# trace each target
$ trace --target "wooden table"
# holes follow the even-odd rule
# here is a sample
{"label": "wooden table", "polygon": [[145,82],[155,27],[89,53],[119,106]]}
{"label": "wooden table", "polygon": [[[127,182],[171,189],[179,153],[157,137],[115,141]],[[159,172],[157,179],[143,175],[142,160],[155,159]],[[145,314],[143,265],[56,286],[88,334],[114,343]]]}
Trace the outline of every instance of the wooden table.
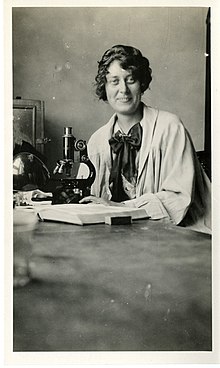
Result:
{"label": "wooden table", "polygon": [[130,225],[110,226],[106,224],[81,226],[45,222],[39,223],[33,237],[33,253],[31,263],[32,281],[24,287],[14,289],[14,351],[210,351],[212,347],[211,278],[211,236],[188,230],[158,221],[139,220]]}

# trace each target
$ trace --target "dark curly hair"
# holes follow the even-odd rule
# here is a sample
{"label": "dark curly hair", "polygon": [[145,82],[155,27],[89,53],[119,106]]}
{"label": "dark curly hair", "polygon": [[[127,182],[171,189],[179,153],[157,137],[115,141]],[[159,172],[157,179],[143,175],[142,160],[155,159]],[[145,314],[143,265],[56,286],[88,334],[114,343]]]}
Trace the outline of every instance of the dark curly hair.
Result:
{"label": "dark curly hair", "polygon": [[106,51],[103,55],[101,59],[98,63],[98,72],[95,78],[96,95],[102,100],[106,101],[107,99],[105,87],[106,81],[106,74],[108,73],[108,69],[110,65],[114,60],[118,60],[122,68],[127,70],[131,70],[135,78],[140,81],[141,89],[142,93],[147,90],[152,79],[152,71],[149,65],[149,60],[142,55],[141,51],[131,46],[119,45],[115,45]]}

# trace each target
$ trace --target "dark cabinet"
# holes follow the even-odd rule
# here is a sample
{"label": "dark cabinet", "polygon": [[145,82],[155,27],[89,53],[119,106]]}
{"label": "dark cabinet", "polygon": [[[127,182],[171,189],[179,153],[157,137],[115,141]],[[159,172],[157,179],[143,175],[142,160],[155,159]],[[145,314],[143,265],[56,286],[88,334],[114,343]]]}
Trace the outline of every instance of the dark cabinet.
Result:
{"label": "dark cabinet", "polygon": [[206,78],[205,101],[205,134],[204,151],[197,152],[198,157],[202,166],[210,179],[211,181],[212,176],[211,163],[212,165],[211,158],[212,154],[211,139],[211,49],[210,45],[211,39],[211,14],[209,8],[206,21]]}

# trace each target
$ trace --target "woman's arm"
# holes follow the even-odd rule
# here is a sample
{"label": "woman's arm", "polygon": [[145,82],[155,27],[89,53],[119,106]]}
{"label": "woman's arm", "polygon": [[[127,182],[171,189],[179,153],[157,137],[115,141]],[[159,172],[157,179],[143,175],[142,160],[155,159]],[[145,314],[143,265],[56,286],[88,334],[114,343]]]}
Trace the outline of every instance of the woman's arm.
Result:
{"label": "woman's arm", "polygon": [[[149,175],[156,176],[159,183],[158,190],[153,193],[148,192],[144,193],[144,183],[142,190],[137,198],[124,202],[126,206],[139,207],[145,208],[149,216],[153,219],[168,217],[173,223],[178,224],[183,220],[186,214],[191,216],[195,219],[203,216],[207,210],[207,199],[211,192],[207,186],[207,182],[205,178],[205,174],[202,169],[199,162],[189,134],[181,124],[177,129],[171,132],[165,140],[166,144],[161,153],[160,165],[156,168],[154,166],[154,172],[148,173],[147,180],[149,180]],[[150,170],[149,166],[146,170]]]}
{"label": "woman's arm", "polygon": [[121,207],[125,206],[125,203],[121,202],[116,202],[98,197],[92,195],[90,196],[85,197],[78,203],[91,203],[102,204],[108,206],[114,206]]}

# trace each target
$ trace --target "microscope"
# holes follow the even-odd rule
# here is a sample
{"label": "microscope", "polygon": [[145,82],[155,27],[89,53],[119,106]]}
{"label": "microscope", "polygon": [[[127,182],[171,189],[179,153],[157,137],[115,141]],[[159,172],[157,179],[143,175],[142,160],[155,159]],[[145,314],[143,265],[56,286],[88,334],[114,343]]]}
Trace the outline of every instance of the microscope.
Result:
{"label": "microscope", "polygon": [[53,179],[57,181],[58,179],[58,184],[53,192],[52,204],[71,203],[77,203],[86,196],[90,195],[90,190],[96,176],[95,167],[89,159],[87,152],[87,148],[86,141],[82,140],[78,140],[73,136],[72,131],[72,127],[64,127],[63,144],[63,158],[58,160],[55,168],[53,171]]}

